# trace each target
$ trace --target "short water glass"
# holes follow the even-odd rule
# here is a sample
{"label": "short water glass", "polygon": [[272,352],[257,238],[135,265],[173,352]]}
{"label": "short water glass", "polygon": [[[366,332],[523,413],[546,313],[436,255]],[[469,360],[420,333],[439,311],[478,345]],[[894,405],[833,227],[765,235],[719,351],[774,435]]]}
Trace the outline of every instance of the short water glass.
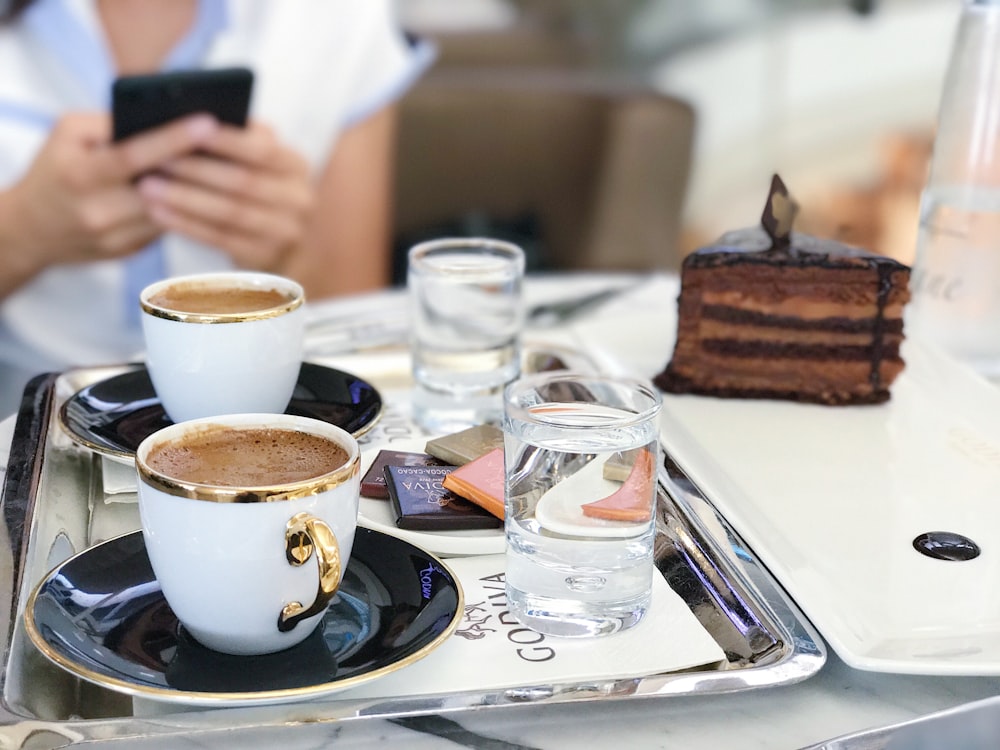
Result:
{"label": "short water glass", "polygon": [[430,433],[449,433],[482,423],[499,423],[502,417],[502,389],[520,374],[520,338],[524,320],[522,289],[525,261],[521,248],[509,242],[485,238],[438,239],[419,244],[409,250],[407,282],[412,306],[413,410],[414,421]]}
{"label": "short water glass", "polygon": [[661,394],[647,381],[561,372],[527,376],[511,384],[505,391],[505,509],[507,606],[517,620],[538,632],[560,636],[591,636],[611,634],[637,625],[649,606],[653,572],[654,518],[659,460],[658,417],[661,407]]}

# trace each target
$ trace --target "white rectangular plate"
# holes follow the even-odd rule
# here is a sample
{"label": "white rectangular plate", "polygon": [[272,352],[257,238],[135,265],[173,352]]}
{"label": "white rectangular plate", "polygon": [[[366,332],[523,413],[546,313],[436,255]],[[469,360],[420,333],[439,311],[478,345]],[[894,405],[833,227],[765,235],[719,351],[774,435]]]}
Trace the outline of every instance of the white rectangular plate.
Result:
{"label": "white rectangular plate", "polygon": [[[935,350],[907,341],[902,352],[908,366],[893,385],[891,401],[877,406],[831,407],[765,400],[735,400],[666,395],[661,433],[664,444],[761,559],[845,662],[859,669],[917,674],[999,675],[1000,667],[1000,389]],[[912,541],[924,532],[964,534],[982,548],[979,557],[963,562],[935,560],[916,551]]]}

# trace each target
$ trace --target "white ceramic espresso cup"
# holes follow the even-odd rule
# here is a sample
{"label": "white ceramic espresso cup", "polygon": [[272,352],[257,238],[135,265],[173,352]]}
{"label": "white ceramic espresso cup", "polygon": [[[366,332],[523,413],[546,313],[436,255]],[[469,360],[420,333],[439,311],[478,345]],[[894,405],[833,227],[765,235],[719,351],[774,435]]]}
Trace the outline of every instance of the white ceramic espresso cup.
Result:
{"label": "white ceramic espresso cup", "polygon": [[[291,415],[243,414],[194,420],[165,427],[143,440],[136,452],[140,517],[149,559],[164,596],[180,622],[197,641],[214,650],[241,655],[269,653],[291,647],[310,635],[325,613],[349,562],[356,529],[360,484],[358,443],[348,432],[323,421]],[[183,480],[167,475],[179,471],[151,468],[148,457],[157,447],[222,430],[237,430],[243,446],[251,430],[259,428],[303,432],[329,439],[345,449],[347,461],[294,481],[264,485],[257,482],[239,486],[231,478],[228,484]]]}
{"label": "white ceramic espresso cup", "polygon": [[[157,395],[168,416],[175,422],[222,414],[262,412],[282,413],[291,399],[301,367],[305,320],[303,287],[288,278],[264,273],[232,271],[175,277],[148,285],[140,295],[147,367]],[[234,311],[212,306],[212,295],[225,298],[226,290],[277,291],[280,297],[256,309]],[[197,309],[183,309],[175,303],[156,301],[166,290],[181,289],[189,295],[204,293],[204,298],[197,301]]]}

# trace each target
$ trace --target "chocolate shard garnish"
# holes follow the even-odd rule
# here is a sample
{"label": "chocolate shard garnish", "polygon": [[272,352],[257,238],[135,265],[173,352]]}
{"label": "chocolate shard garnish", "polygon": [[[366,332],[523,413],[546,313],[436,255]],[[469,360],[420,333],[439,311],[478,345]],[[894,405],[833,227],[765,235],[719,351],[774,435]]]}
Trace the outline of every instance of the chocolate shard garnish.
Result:
{"label": "chocolate shard garnish", "polygon": [[773,249],[789,247],[790,243],[790,237],[794,220],[799,208],[798,204],[792,199],[785,185],[778,174],[773,174],[769,195],[761,219],[761,224],[771,239]]}

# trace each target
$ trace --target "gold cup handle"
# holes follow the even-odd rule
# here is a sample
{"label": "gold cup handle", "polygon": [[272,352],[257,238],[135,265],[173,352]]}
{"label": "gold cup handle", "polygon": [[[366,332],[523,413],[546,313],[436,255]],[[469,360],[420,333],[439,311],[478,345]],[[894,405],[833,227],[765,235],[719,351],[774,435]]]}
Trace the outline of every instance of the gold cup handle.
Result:
{"label": "gold cup handle", "polygon": [[338,589],[341,573],[341,563],[339,546],[335,534],[327,523],[305,512],[292,516],[286,525],[285,540],[286,559],[291,566],[303,566],[315,554],[319,571],[319,582],[316,596],[312,604],[307,607],[298,602],[291,602],[284,606],[278,618],[277,628],[281,632],[291,631],[300,621],[322,612]]}

